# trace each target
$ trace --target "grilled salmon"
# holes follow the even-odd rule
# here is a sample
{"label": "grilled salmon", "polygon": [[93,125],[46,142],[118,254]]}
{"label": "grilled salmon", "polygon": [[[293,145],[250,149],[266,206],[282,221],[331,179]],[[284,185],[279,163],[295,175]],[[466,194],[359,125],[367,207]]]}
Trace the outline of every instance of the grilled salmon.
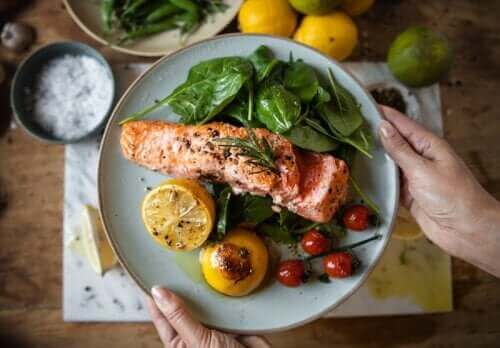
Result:
{"label": "grilled salmon", "polygon": [[346,198],[347,193],[349,172],[346,163],[329,155],[303,151],[295,147],[286,139],[265,129],[255,129],[256,136],[267,140],[275,154],[276,172],[268,170],[254,163],[248,162],[249,158],[241,154],[239,148],[220,146],[216,139],[229,137],[246,139],[247,129],[217,122],[194,126],[158,121],[136,121],[123,124],[120,142],[124,156],[128,159],[149,169],[173,176],[200,179],[229,184],[235,193],[246,192],[257,195],[269,195],[275,204],[286,208],[309,220],[320,222],[326,222],[330,220]]}

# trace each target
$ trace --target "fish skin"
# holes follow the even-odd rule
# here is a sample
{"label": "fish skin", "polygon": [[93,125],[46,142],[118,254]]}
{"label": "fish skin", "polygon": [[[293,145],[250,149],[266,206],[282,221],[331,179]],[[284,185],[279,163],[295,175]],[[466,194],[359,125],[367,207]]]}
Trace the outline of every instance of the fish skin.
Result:
{"label": "fish skin", "polygon": [[272,197],[274,204],[285,207],[309,220],[320,222],[326,222],[330,220],[347,197],[349,171],[345,162],[330,155],[308,152],[299,150],[283,137],[264,129],[254,129],[256,136],[265,138],[271,146],[275,155],[277,169],[276,173],[248,162],[248,157],[239,154],[239,149],[218,145],[215,139],[227,137],[248,138],[246,129],[225,123],[215,122],[202,125],[186,125],[161,121],[134,121],[123,124],[120,142],[123,155],[129,160],[147,168],[171,176],[205,180],[229,184],[235,193],[247,192],[256,195],[268,195]]}

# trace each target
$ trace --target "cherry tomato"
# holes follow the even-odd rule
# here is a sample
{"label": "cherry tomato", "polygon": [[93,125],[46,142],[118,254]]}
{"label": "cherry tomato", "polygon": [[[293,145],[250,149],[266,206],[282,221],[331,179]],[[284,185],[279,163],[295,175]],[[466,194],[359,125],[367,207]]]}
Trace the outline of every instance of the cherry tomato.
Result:
{"label": "cherry tomato", "polygon": [[363,205],[353,205],[347,208],[344,212],[343,216],[343,220],[344,226],[351,230],[360,231],[364,230],[368,227],[369,223],[369,211],[367,207]]}
{"label": "cherry tomato", "polygon": [[277,280],[284,285],[290,287],[295,287],[299,286],[302,282],[303,277],[305,273],[305,269],[304,264],[301,260],[287,260],[281,262],[278,268],[277,276]]}
{"label": "cherry tomato", "polygon": [[328,276],[336,278],[340,278],[347,277],[352,275],[352,255],[348,253],[344,252],[336,252],[328,255],[324,257],[323,262],[324,271]]}
{"label": "cherry tomato", "polygon": [[329,239],[328,239],[321,233],[317,229],[312,229],[306,233],[301,240],[301,245],[303,250],[307,253],[311,255],[317,255],[327,251],[330,247],[331,244]]}

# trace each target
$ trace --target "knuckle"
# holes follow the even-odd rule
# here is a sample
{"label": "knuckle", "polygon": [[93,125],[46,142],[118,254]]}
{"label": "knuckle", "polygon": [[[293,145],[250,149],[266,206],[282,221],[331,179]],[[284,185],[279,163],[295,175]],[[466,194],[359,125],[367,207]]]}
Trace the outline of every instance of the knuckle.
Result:
{"label": "knuckle", "polygon": [[165,314],[166,317],[168,321],[174,322],[178,322],[181,321],[186,314],[185,309],[181,306],[177,304],[175,306],[170,312],[166,313]]}

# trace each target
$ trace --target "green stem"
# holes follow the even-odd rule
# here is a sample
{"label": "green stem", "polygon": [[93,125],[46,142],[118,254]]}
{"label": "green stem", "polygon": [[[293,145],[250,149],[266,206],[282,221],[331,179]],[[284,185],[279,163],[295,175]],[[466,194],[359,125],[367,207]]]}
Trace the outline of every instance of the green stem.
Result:
{"label": "green stem", "polygon": [[368,243],[372,241],[380,239],[383,235],[377,234],[373,236],[355,243],[349,244],[344,246],[331,248],[329,251],[319,254],[311,256],[305,258],[306,261],[310,261],[314,259],[320,258],[336,252],[344,252],[350,250]]}
{"label": "green stem", "polygon": [[380,217],[381,213],[381,212],[379,208],[375,202],[363,192],[352,175],[348,178],[352,186],[355,190],[356,192],[367,205]]}
{"label": "green stem", "polygon": [[119,122],[119,125],[122,125],[126,123],[131,121],[135,121],[143,118],[148,114],[159,108],[159,107],[168,103],[168,101],[169,97],[165,97],[165,98],[154,104],[142,110],[135,113],[123,120]]}

